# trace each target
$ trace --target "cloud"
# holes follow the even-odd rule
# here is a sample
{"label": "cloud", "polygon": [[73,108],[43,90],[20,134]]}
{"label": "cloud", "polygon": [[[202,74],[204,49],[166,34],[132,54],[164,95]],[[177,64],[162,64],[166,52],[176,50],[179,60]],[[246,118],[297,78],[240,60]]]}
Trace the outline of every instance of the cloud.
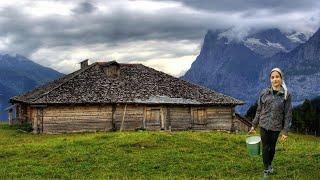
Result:
{"label": "cloud", "polygon": [[[311,1],[307,0],[303,2],[297,0],[289,1],[269,1],[265,2],[257,1],[219,1],[215,0],[197,1],[188,0],[180,1],[128,1],[124,0],[112,1],[93,0],[89,1],[62,1],[58,0],[52,1],[35,0],[35,1],[0,2],[0,52],[10,52],[24,55],[43,65],[52,67],[59,71],[66,73],[73,71],[77,65],[71,65],[87,58],[101,58],[108,57],[124,62],[143,62],[176,75],[184,71],[188,65],[194,60],[199,51],[199,46],[207,30],[213,29],[229,28],[229,36],[238,39],[242,38],[252,31],[267,28],[279,28],[284,31],[291,31],[296,30],[310,33],[315,31],[320,26],[320,10],[316,8],[320,5],[318,1]],[[176,66],[172,64],[182,64]]]}
{"label": "cloud", "polygon": [[94,12],[97,8],[92,4],[89,2],[84,2],[80,3],[77,7],[72,10],[73,12],[77,14],[86,13],[90,13]]}
{"label": "cloud", "polygon": [[300,11],[303,12],[307,10],[317,9],[319,6],[319,2],[312,0],[303,0],[305,1],[297,0],[271,0],[267,1],[255,0],[236,0],[238,1],[230,0],[223,0],[225,1],[217,0],[204,0],[200,1],[194,0],[177,0],[187,6],[195,9],[204,10],[212,12],[212,11],[219,12],[228,12],[232,13],[237,12],[246,12],[244,11],[250,12],[263,10],[268,9],[272,11],[273,13],[280,14]]}
{"label": "cloud", "polygon": [[[139,41],[124,43],[114,46],[103,44],[98,44],[85,46],[49,48],[47,49],[43,48],[34,53],[31,57],[33,59],[38,63],[42,64],[45,66],[60,70],[60,72],[67,73],[79,69],[79,63],[80,61],[88,58],[91,64],[97,61],[107,61],[116,60],[121,63],[140,63],[154,68],[175,76],[180,76],[182,71],[188,70],[199,52],[199,42],[187,41],[188,40],[176,41],[155,41]],[[47,57],[56,57],[49,59]],[[55,60],[60,58],[60,61]]]}

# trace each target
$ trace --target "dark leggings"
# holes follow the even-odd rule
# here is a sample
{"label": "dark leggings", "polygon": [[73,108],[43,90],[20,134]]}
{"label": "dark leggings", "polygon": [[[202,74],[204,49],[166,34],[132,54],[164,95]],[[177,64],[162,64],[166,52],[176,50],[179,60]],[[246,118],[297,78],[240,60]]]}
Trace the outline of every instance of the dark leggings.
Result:
{"label": "dark leggings", "polygon": [[280,131],[277,131],[267,130],[263,128],[260,128],[260,132],[262,143],[262,149],[263,163],[266,170],[270,164],[271,165],[275,153],[275,149],[277,141]]}

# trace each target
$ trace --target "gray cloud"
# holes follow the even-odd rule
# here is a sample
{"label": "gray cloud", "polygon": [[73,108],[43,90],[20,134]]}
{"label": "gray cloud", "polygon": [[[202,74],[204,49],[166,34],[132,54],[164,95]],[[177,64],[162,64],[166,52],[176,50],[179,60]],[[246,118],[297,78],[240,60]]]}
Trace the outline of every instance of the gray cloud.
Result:
{"label": "gray cloud", "polygon": [[8,8],[1,11],[0,15],[8,15],[0,21],[0,26],[3,27],[0,33],[3,36],[8,36],[13,38],[7,49],[21,53],[27,56],[35,51],[40,47],[47,47],[85,45],[98,43],[117,44],[124,42],[128,42],[140,40],[147,40],[154,39],[169,40],[192,39],[196,40],[202,37],[204,32],[210,27],[203,22],[207,21],[206,17],[200,18],[198,22],[196,17],[188,23],[185,18],[183,13],[166,12],[162,15],[146,15],[142,13],[127,12],[120,9],[116,10],[110,15],[105,15],[95,14],[91,15],[83,14],[76,14],[69,17],[57,16],[51,17],[33,18],[16,9]]}
{"label": "gray cloud", "polygon": [[[295,30],[309,32],[313,32],[320,26],[320,9],[315,8],[320,6],[319,1],[315,1],[307,0],[303,1],[297,0],[273,1],[247,1],[243,0],[235,1],[231,0],[225,1],[214,0],[198,1],[194,0],[170,1],[155,1],[155,3],[169,4],[161,8],[161,5],[153,10],[148,7],[140,8],[136,8],[134,3],[139,1],[117,1],[113,3],[97,0],[88,2],[80,1],[76,1],[70,9],[70,14],[66,15],[58,15],[34,16],[30,15],[28,11],[22,8],[28,7],[28,3],[24,6],[15,5],[17,6],[0,7],[0,43],[3,38],[8,39],[5,47],[1,51],[17,53],[30,57],[42,49],[48,49],[57,50],[58,54],[60,49],[67,49],[71,51],[76,48],[83,48],[91,46],[102,45],[106,48],[117,47],[121,48],[122,44],[147,41],[162,41],[175,43],[186,39],[191,44],[198,44],[204,36],[205,32],[210,29],[232,28],[232,33],[240,38],[255,29],[272,28],[279,28],[286,31]],[[178,57],[193,53],[177,48],[173,44],[168,51],[167,47],[155,46],[149,56],[135,56],[146,61],[153,57]],[[131,54],[127,54],[122,57],[136,57]],[[108,7],[103,10],[103,6]],[[51,51],[50,55],[55,55]]]}
{"label": "gray cloud", "polygon": [[311,0],[270,0],[266,1],[256,0],[222,0],[224,1],[218,0],[200,0],[202,1],[194,0],[177,0],[190,7],[197,9],[210,11],[227,12],[237,12],[254,11],[267,9],[272,10],[273,13],[281,13],[279,14],[298,11],[304,11],[319,8],[319,1]]}
{"label": "gray cloud", "polygon": [[89,2],[83,2],[79,4],[78,5],[77,7],[73,9],[73,12],[77,14],[86,13],[90,13],[94,12],[97,8],[94,6],[96,5],[94,5]]}

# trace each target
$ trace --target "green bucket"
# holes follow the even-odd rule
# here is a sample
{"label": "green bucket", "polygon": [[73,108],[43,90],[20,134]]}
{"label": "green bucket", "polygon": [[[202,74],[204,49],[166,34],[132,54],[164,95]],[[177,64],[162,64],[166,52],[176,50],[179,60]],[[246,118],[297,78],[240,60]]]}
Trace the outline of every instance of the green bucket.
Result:
{"label": "green bucket", "polygon": [[251,156],[255,156],[260,155],[261,150],[260,148],[261,140],[260,136],[252,136],[247,138],[246,137],[246,142],[249,155]]}

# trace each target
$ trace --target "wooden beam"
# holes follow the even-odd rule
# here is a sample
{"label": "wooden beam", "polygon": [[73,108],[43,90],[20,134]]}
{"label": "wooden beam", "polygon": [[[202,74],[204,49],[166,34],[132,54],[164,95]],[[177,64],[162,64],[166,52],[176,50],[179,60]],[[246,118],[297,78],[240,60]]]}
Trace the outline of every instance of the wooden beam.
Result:
{"label": "wooden beam", "polygon": [[235,123],[234,125],[235,111],[233,107],[231,109],[231,126],[230,130],[231,132],[235,132]]}
{"label": "wooden beam", "polygon": [[48,106],[46,105],[30,105],[30,107],[42,108],[46,108]]}
{"label": "wooden beam", "polygon": [[13,112],[14,111],[10,110],[9,109],[8,114],[9,125],[12,125],[13,124],[12,120],[13,122]]}
{"label": "wooden beam", "polygon": [[160,109],[160,114],[161,124],[161,128],[163,131],[165,127],[164,126],[164,117],[163,110],[163,106],[161,106]]}
{"label": "wooden beam", "polygon": [[143,127],[145,130],[146,126],[146,119],[147,111],[146,113],[147,109],[147,108],[148,107],[144,106],[144,110],[143,123]]}
{"label": "wooden beam", "polygon": [[40,109],[41,108],[37,108],[37,115],[36,120],[37,118],[36,122],[37,126],[35,127],[37,127],[36,132],[38,135],[40,132],[40,127],[41,123],[40,125],[41,121],[41,117],[40,112],[41,114]]}
{"label": "wooden beam", "polygon": [[123,126],[126,112],[127,104],[125,104],[124,113],[123,111],[123,116],[120,128],[120,133],[123,129]]}
{"label": "wooden beam", "polygon": [[193,118],[193,109],[190,105],[188,109],[189,113],[189,128],[192,129],[194,121]]}
{"label": "wooden beam", "polygon": [[168,128],[170,132],[171,130],[171,123],[170,110],[171,107],[169,106],[167,106],[167,119],[166,117],[168,124]]}
{"label": "wooden beam", "polygon": [[43,116],[44,112],[43,113],[44,109],[42,108],[40,108],[41,116],[41,130],[42,134],[44,130],[43,128],[44,128],[43,122],[43,118],[44,114]]}
{"label": "wooden beam", "polygon": [[112,130],[115,131],[116,129],[115,116],[116,106],[114,103],[112,106]]}

